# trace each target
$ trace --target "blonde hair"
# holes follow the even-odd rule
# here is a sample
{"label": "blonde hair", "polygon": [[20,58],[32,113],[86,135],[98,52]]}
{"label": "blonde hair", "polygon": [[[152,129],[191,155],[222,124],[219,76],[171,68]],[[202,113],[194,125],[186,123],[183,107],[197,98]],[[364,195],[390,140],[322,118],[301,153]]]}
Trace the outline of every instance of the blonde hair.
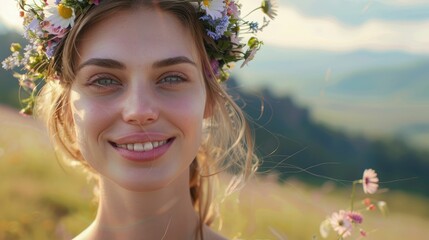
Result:
{"label": "blonde hair", "polygon": [[79,163],[91,171],[78,148],[69,103],[70,88],[75,76],[78,53],[77,45],[80,36],[94,24],[119,11],[129,10],[137,7],[156,8],[174,15],[186,27],[190,30],[200,57],[208,99],[210,116],[204,120],[204,136],[199,152],[190,167],[190,191],[195,209],[199,212],[201,221],[208,225],[212,223],[214,216],[212,210],[213,177],[219,173],[225,171],[231,172],[239,176],[231,186],[237,187],[254,173],[258,165],[258,160],[253,151],[253,140],[243,112],[236,104],[213,74],[208,56],[205,49],[205,44],[211,44],[211,40],[207,36],[204,29],[199,23],[197,14],[193,5],[185,1],[173,0],[146,1],[138,0],[102,0],[99,6],[93,6],[85,14],[78,16],[75,25],[57,48],[49,69],[50,80],[44,87],[37,101],[36,114],[45,120],[58,155],[65,159],[70,159],[75,163]]}

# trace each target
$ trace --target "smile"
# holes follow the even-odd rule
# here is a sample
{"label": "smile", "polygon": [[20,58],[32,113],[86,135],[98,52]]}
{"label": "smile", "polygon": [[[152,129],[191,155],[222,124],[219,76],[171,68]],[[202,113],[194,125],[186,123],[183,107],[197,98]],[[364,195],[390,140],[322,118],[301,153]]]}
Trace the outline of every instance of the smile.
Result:
{"label": "smile", "polygon": [[130,151],[143,152],[150,151],[154,149],[162,146],[166,144],[167,142],[167,140],[162,140],[164,141],[159,141],[142,143],[138,143],[120,144],[115,146],[122,149],[126,149]]}
{"label": "smile", "polygon": [[168,138],[170,139],[152,141],[142,140],[134,139],[136,140],[123,140],[119,143],[111,142],[110,143],[117,152],[121,156],[125,159],[135,162],[146,162],[155,160],[159,158],[165,154],[173,143],[176,138]]}

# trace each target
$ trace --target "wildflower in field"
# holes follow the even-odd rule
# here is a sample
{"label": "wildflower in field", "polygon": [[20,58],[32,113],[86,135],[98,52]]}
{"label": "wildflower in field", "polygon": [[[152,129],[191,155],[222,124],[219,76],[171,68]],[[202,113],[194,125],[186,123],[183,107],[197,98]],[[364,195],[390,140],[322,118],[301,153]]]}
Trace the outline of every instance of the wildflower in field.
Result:
{"label": "wildflower in field", "polygon": [[385,201],[379,201],[377,204],[377,205],[379,209],[383,215],[387,215],[388,214],[388,210],[387,205]]}
{"label": "wildflower in field", "polygon": [[277,2],[274,0],[263,0],[261,6],[262,10],[269,18],[274,19],[277,14],[277,9],[276,11],[277,6]]}
{"label": "wildflower in field", "polygon": [[364,193],[369,194],[373,194],[377,191],[379,179],[378,180],[377,173],[372,169],[366,169],[363,174],[362,182],[363,186]]}
{"label": "wildflower in field", "polygon": [[329,220],[334,231],[336,231],[338,235],[343,236],[341,237],[345,238],[351,235],[352,227],[352,223],[346,212],[343,210],[338,211],[340,212],[334,212],[331,216]]}
{"label": "wildflower in field", "polygon": [[[353,186],[350,201],[351,202],[349,210],[342,210],[333,213],[322,222],[319,230],[320,234],[323,238],[327,238],[329,234],[330,230],[334,230],[337,234],[338,240],[342,240],[350,236],[353,236],[354,230],[357,226],[362,224],[364,219],[363,215],[360,211],[370,211],[374,210],[378,207],[383,214],[386,215],[388,210],[386,202],[382,201],[378,201],[376,206],[374,202],[369,198],[364,198],[361,202],[363,208],[355,210],[354,202],[356,185],[359,184],[363,184],[363,189],[365,194],[372,194],[376,192],[378,188],[379,180],[375,171],[371,169],[366,169],[363,174],[363,179],[353,181]],[[367,232],[360,228],[359,230],[360,238],[367,236]]]}
{"label": "wildflower in field", "polygon": [[349,211],[351,212],[347,212],[347,216],[353,224],[354,223],[361,224],[363,222],[363,218],[362,214],[358,213],[359,212],[355,212]]}
{"label": "wildflower in field", "polygon": [[323,238],[327,238],[329,235],[331,228],[331,226],[330,219],[325,219],[321,224],[319,229],[320,233]]}
{"label": "wildflower in field", "polygon": [[367,235],[366,231],[365,231],[362,229],[360,229],[360,234],[362,237],[366,237]]}
{"label": "wildflower in field", "polygon": [[372,204],[371,201],[371,199],[367,198],[366,198],[362,201],[364,205],[368,207],[369,206]]}

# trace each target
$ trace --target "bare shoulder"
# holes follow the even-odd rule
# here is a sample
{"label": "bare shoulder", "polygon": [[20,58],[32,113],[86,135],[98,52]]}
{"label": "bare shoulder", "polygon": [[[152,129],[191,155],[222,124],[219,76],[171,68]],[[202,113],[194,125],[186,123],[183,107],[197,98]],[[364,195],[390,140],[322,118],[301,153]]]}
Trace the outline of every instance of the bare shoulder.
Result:
{"label": "bare shoulder", "polygon": [[226,238],[218,233],[212,230],[210,227],[206,226],[205,225],[204,232],[204,240],[228,240],[228,238]]}

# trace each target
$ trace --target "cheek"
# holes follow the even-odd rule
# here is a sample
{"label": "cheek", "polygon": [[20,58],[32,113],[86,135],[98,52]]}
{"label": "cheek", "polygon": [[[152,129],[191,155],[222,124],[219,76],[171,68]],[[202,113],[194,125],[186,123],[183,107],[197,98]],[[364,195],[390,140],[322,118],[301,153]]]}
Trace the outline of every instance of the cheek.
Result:
{"label": "cheek", "polygon": [[169,101],[167,110],[171,113],[171,118],[175,117],[174,122],[190,130],[191,129],[197,130],[201,129],[203,118],[204,120],[205,104],[205,95],[200,93],[201,96],[191,95],[186,96],[188,97],[177,99],[174,101]]}
{"label": "cheek", "polygon": [[76,92],[72,92],[70,100],[72,116],[74,122],[76,135],[79,147],[82,153],[85,156],[86,160],[89,153],[90,155],[90,148],[96,144],[98,137],[104,128],[107,124],[108,116],[107,116],[109,111],[104,107],[100,106],[97,102],[90,101],[83,96]]}

